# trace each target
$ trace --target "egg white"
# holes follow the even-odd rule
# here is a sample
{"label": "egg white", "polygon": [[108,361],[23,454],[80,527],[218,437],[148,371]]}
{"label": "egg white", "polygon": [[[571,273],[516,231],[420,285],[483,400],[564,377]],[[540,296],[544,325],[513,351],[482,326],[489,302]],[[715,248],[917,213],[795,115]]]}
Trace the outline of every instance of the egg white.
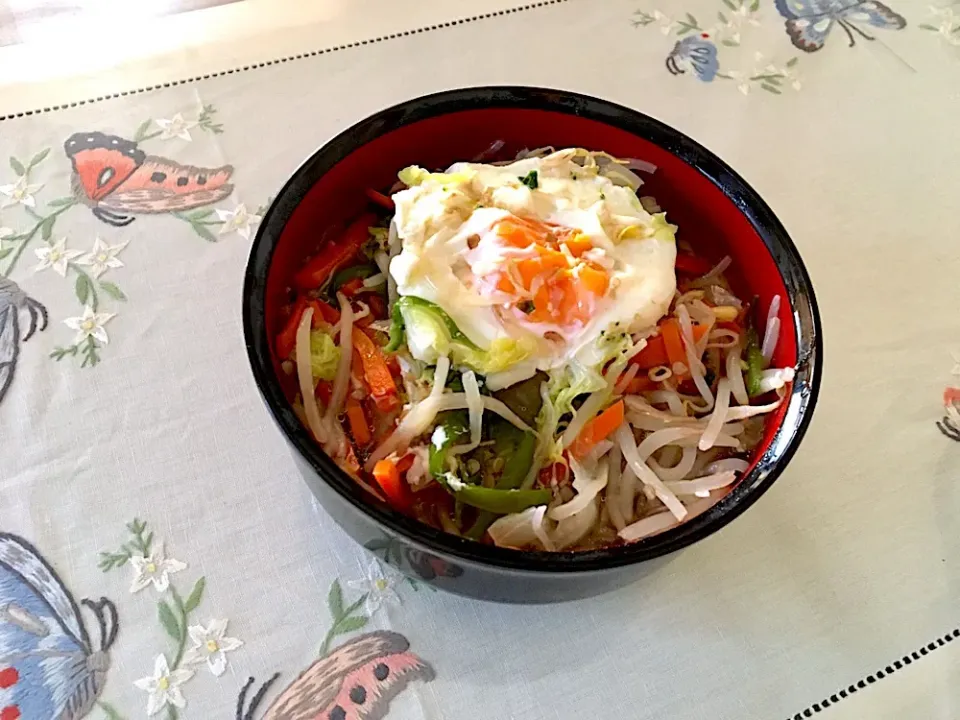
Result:
{"label": "egg white", "polygon": [[[457,163],[445,173],[425,175],[418,184],[395,194],[395,220],[401,250],[389,267],[400,294],[420,297],[439,305],[471,340],[484,350],[501,337],[530,343],[537,351],[502,375],[498,383],[504,386],[532,375],[537,369],[550,370],[575,358],[587,364],[597,361],[598,340],[605,331],[644,332],[663,318],[676,291],[674,228],[643,209],[634,191],[574,162],[577,150],[563,150],[544,157],[527,158],[505,166]],[[588,256],[610,274],[610,288],[586,325],[555,326],[527,321],[522,313],[508,308],[513,298],[500,292],[484,277],[495,271],[517,249],[503,246],[492,227],[510,214],[572,228],[589,237],[594,247]],[[537,189],[528,188],[521,179],[534,170],[538,173]]]}

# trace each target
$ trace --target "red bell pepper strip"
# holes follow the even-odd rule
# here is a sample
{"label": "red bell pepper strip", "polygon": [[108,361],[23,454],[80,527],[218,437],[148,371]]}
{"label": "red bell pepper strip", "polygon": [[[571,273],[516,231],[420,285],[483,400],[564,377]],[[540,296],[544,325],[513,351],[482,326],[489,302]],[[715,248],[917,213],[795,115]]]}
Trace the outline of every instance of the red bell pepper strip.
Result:
{"label": "red bell pepper strip", "polygon": [[353,258],[367,241],[369,237],[368,228],[376,222],[376,216],[371,213],[365,213],[349,225],[341,237],[334,243],[321,249],[319,253],[303,268],[294,277],[294,283],[300,290],[311,290],[319,288],[327,281],[336,270]]}
{"label": "red bell pepper strip", "polygon": [[677,253],[675,267],[677,272],[697,277],[707,274],[713,267],[708,261],[696,255],[685,253]]}
{"label": "red bell pepper strip", "polygon": [[278,357],[282,360],[290,359],[295,349],[296,341],[296,336],[302,314],[307,306],[307,302],[305,298],[299,297],[294,305],[289,318],[281,331],[276,338],[275,347]]}
{"label": "red bell pepper strip", "polygon": [[366,193],[367,196],[370,201],[379,206],[390,211],[394,211],[395,207],[394,203],[390,197],[375,190],[367,188]]}

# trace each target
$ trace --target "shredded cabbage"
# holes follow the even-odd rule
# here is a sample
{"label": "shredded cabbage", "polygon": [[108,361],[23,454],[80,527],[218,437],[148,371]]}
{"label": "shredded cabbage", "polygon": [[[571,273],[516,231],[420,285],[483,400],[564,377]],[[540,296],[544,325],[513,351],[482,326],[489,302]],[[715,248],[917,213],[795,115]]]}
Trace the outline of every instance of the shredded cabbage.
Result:
{"label": "shredded cabbage", "polygon": [[426,182],[432,182],[437,184],[469,182],[473,177],[473,173],[466,171],[460,171],[452,173],[432,173],[418,166],[413,165],[405,168],[398,173],[399,180],[409,187],[414,187],[422,184]]}
{"label": "shredded cabbage", "polygon": [[321,330],[312,330],[310,334],[310,366],[314,379],[319,379],[329,381],[333,380],[336,376],[341,353],[340,349],[329,334]]}

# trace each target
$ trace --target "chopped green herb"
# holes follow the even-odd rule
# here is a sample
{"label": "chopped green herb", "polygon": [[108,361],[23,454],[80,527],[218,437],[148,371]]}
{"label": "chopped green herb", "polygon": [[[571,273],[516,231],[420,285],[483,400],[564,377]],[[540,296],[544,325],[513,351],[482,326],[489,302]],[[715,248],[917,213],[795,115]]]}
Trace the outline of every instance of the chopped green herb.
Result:
{"label": "chopped green herb", "polygon": [[519,178],[522,183],[531,189],[537,189],[539,186],[538,171],[532,169],[525,177]]}

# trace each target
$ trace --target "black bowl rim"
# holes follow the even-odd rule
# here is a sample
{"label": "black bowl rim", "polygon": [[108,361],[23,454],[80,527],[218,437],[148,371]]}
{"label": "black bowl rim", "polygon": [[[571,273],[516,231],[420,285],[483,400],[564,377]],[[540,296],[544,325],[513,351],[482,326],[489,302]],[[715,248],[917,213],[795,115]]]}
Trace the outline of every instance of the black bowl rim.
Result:
{"label": "black bowl rim", "polygon": [[[248,356],[256,385],[287,440],[325,483],[357,510],[387,530],[424,549],[479,565],[535,574],[562,574],[611,570],[669,554],[713,534],[744,512],[772,485],[794,455],[812,419],[821,384],[822,334],[818,307],[809,275],[792,240],[769,206],[729,165],[690,137],[643,113],[608,101],[570,91],[522,86],[484,86],[443,91],[410,100],[380,111],[350,127],[319,148],[288,180],[266,213],[258,229],[249,258],[243,290],[243,327]],[[491,108],[545,110],[581,116],[630,132],[669,151],[709,179],[747,217],[770,252],[787,289],[797,328],[798,368],[787,411],[764,455],[736,488],[706,512],[670,530],[632,544],[587,551],[559,552],[525,551],[489,546],[449,534],[388,508],[371,503],[358,485],[317,446],[294,414],[275,377],[264,317],[266,279],[275,248],[285,225],[305,194],[321,176],[355,149],[392,130],[433,117],[466,110]]]}

